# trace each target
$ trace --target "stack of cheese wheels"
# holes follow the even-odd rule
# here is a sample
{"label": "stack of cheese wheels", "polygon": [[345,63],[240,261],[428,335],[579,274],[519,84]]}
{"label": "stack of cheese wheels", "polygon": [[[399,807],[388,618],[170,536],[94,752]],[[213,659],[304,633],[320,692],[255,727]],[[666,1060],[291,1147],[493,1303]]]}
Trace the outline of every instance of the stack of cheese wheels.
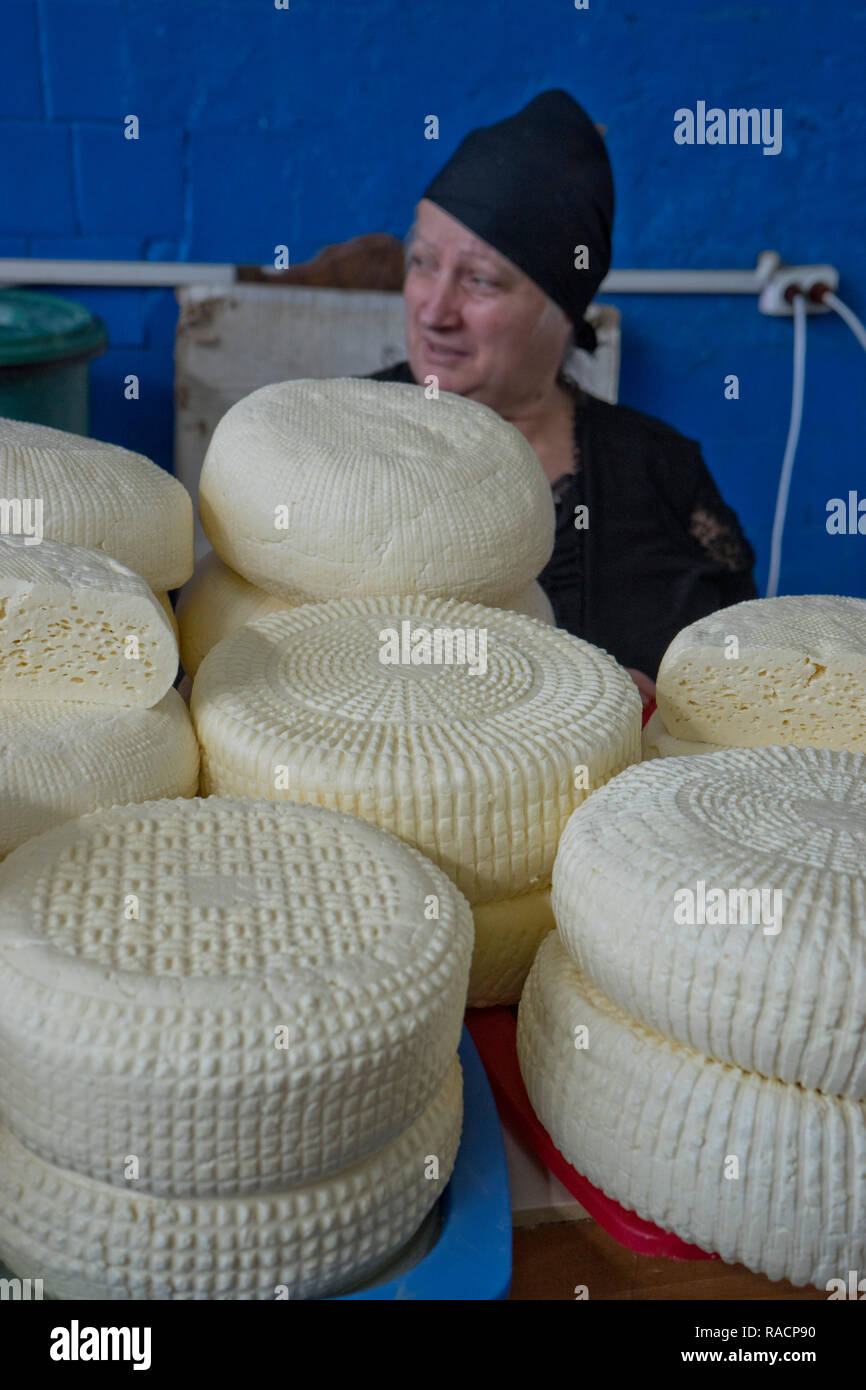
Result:
{"label": "stack of cheese wheels", "polygon": [[[299,605],[270,593],[248,582],[224,563],[214,551],[210,551],[198,564],[193,578],[185,585],[178,599],[177,614],[182,666],[188,675],[195,676],[202,661],[212,647],[236,629],[270,613],[291,610]],[[541,586],[534,581],[510,602],[499,605],[505,609],[524,614],[548,625],[555,625],[553,610]]]}
{"label": "stack of cheese wheels", "polygon": [[622,1205],[691,1243],[774,1278],[821,1285],[866,1263],[866,755],[835,750],[772,746],[644,763],[623,773],[576,811],[563,834],[553,874],[553,902],[559,930],[541,947],[522,996],[518,1027],[519,1062],[531,1101],[557,1147],[582,1174]]}
{"label": "stack of cheese wheels", "polygon": [[667,649],[657,676],[656,709],[643,732],[644,759],[715,751],[719,747],[755,747],[773,744],[866,751],[866,600],[832,595],[805,595],[746,601],[718,611],[682,629]]}
{"label": "stack of cheese wheels", "polygon": [[259,1299],[320,1297],[342,1289],[386,1264],[419,1227],[449,1179],[460,1137],[462,1085],[457,1054],[473,938],[472,910],[445,874],[408,845],[356,819],[316,807],[213,798],[158,801],[100,811],[67,823],[21,846],[0,865],[0,1258],[17,1276],[42,1278],[47,1295],[88,1299]]}
{"label": "stack of cheese wheels", "polygon": [[0,858],[30,837],[68,818],[115,803],[196,793],[198,776],[198,747],[186,706],[172,686],[178,667],[177,640],[161,605],[143,579],[102,552],[47,540],[31,545],[25,537],[6,536],[0,544]]}
{"label": "stack of cheese wheels", "polygon": [[211,551],[197,564],[194,576],[184,587],[178,599],[177,612],[181,662],[187,675],[194,677],[202,661],[213,646],[239,627],[273,612],[290,610],[296,605],[251,584],[222,562],[216,552]]}
{"label": "stack of cheese wheels", "polygon": [[237,627],[271,611],[346,596],[395,596],[412,592],[467,599],[523,613],[553,624],[552,608],[535,579],[552,554],[555,518],[550,489],[536,454],[519,431],[486,406],[447,392],[430,399],[421,386],[352,379],[288,381],[259,389],[233,406],[218,424],[205,457],[199,491],[200,520],[216,555],[205,558],[179,606],[183,668],[192,675],[210,647]]}
{"label": "stack of cheese wheels", "polygon": [[193,572],[193,502],[182,484],[146,457],[130,450],[42,425],[0,417],[0,493],[16,526],[7,524],[3,530],[76,545],[102,551],[142,577],[171,614],[167,592],[182,585]]}
{"label": "stack of cheese wheels", "polygon": [[201,665],[192,690],[191,710],[202,751],[202,791],[220,796],[242,795],[328,805],[384,827],[417,847],[450,874],[475,909],[476,943],[469,990],[470,1006],[515,1002],[539,942],[554,925],[549,898],[550,877],[559,837],[572,811],[594,790],[639,757],[641,704],[634,682],[612,657],[579,638],[513,613],[450,599],[406,596],[332,600],[270,615],[235,631],[212,649]]}

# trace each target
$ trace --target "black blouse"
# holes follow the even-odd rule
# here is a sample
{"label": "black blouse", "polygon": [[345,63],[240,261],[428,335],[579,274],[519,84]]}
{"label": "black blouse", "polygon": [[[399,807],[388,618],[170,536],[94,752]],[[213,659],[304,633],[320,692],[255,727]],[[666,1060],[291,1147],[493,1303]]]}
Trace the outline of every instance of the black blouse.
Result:
{"label": "black blouse", "polygon": [[[574,472],[563,476],[551,487],[557,511],[553,556],[538,578],[551,602],[557,625],[611,652],[620,663],[655,677],[666,646],[682,627],[716,610],[758,595],[752,573],[755,556],[735,514],[724,502],[704,462],[699,445],[661,421],[621,405],[613,405],[587,393],[573,381],[559,380],[575,397]],[[415,383],[408,361],[372,374],[372,379]]]}

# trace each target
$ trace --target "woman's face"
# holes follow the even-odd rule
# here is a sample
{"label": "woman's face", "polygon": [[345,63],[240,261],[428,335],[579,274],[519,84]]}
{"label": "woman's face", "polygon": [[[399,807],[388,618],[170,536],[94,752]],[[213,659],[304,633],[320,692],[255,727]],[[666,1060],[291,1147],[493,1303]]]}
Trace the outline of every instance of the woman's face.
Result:
{"label": "woman's face", "polygon": [[548,390],[555,377],[570,328],[567,318],[550,313],[546,295],[521,270],[431,201],[421,200],[417,209],[404,288],[409,363],[418,382],[435,375],[440,389],[470,397],[501,411],[512,409]]}

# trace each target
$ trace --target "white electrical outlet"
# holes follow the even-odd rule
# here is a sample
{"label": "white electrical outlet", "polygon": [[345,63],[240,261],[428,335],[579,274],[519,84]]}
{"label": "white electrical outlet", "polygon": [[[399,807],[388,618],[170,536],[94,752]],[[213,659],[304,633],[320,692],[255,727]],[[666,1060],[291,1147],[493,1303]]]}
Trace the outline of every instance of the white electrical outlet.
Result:
{"label": "white electrical outlet", "polygon": [[[759,309],[762,313],[775,316],[793,316],[793,305],[785,299],[785,292],[792,285],[798,285],[806,296],[814,284],[823,283],[834,293],[838,287],[839,273],[830,265],[794,266],[782,265],[772,273],[759,296]],[[804,302],[807,314],[815,314],[832,312],[828,307],[812,301],[807,298]]]}

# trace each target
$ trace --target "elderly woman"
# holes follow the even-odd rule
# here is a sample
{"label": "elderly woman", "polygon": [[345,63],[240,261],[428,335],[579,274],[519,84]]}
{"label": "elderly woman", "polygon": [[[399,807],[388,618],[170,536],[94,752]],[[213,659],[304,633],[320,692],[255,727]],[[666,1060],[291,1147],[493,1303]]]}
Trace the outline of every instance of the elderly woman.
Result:
{"label": "elderly woman", "polygon": [[603,140],[584,110],[564,91],[548,91],[510,118],[470,133],[421,197],[409,239],[405,286],[408,361],[374,374],[376,379],[423,383],[433,375],[441,388],[485,403],[520,430],[533,447],[550,482],[557,511],[555,549],[539,580],[551,600],[558,625],[608,650],[630,671],[647,701],[665,647],[681,627],[712,611],[757,594],[752,575],[754,553],[705,466],[699,445],[657,419],[595,398],[561,373],[573,344],[593,351],[597,342],[584,312],[609,268],[614,199],[611,170]]}

